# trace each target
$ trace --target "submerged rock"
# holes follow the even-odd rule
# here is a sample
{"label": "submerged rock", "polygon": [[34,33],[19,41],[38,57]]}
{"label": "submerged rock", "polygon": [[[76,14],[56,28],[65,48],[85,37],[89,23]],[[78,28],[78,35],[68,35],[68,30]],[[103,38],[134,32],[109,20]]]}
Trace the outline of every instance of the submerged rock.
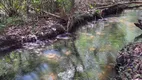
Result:
{"label": "submerged rock", "polygon": [[136,80],[141,80],[142,78],[142,74],[141,76],[142,72],[142,42],[138,42],[136,43],[130,44],[125,47],[120,51],[116,61],[117,61],[116,68],[116,70],[121,79],[126,80],[133,80],[131,79]]}
{"label": "submerged rock", "polygon": [[55,74],[51,72],[51,70],[48,65],[47,63],[44,63],[40,64],[37,68],[36,66],[36,70],[35,68],[32,72],[27,73],[20,75],[22,74],[17,74],[15,78],[16,79],[11,79],[14,80],[56,80],[56,75]]}
{"label": "submerged rock", "polygon": [[62,54],[63,53],[67,56],[71,55],[72,54],[71,50],[67,49],[68,48],[63,48],[62,50]]}
{"label": "submerged rock", "polygon": [[50,74],[42,76],[40,80],[57,80],[57,75],[53,73],[50,73]]}
{"label": "submerged rock", "polygon": [[59,73],[58,76],[61,77],[62,80],[72,80],[72,79],[74,76],[75,71],[74,68],[72,69],[70,69],[66,71]]}
{"label": "submerged rock", "polygon": [[47,60],[54,61],[56,62],[60,60],[61,56],[60,52],[59,52],[55,50],[46,50],[43,52],[43,56],[47,58]]}
{"label": "submerged rock", "polygon": [[56,37],[57,39],[66,40],[72,39],[72,35],[69,33],[64,33],[66,34],[61,34]]}

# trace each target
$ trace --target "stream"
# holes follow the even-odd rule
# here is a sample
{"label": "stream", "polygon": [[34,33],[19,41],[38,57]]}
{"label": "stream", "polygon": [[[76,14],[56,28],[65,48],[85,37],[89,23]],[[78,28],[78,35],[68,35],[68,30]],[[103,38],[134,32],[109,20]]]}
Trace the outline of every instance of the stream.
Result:
{"label": "stream", "polygon": [[141,34],[142,34],[141,30],[134,25],[134,22],[137,22],[139,10],[126,10],[120,15],[107,18],[96,21],[89,22],[85,25],[79,28],[77,32],[76,31],[74,36],[70,36],[68,32],[68,34],[63,36],[61,35],[57,36],[58,41],[50,45],[48,45],[44,44],[40,46],[35,45],[37,44],[32,43],[31,42],[29,46],[22,49],[19,49],[10,53],[5,56],[1,56],[0,61],[0,80],[116,80],[115,78],[116,76],[114,66],[115,68],[117,54],[119,50],[123,48],[123,47],[131,42],[133,42],[135,37]]}

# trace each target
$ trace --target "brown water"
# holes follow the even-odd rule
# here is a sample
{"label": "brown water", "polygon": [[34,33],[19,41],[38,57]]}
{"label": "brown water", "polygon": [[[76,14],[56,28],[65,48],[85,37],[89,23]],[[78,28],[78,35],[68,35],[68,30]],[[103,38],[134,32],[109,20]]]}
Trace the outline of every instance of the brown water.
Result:
{"label": "brown water", "polygon": [[114,80],[115,76],[114,68],[115,64],[115,60],[117,55],[117,53],[122,47],[130,42],[133,42],[134,38],[142,33],[140,29],[136,27],[133,23],[138,21],[137,20],[138,16],[137,17],[138,10],[132,10],[128,11],[128,10],[118,17],[105,18],[107,19],[105,20],[101,20],[90,22],[86,25],[80,28],[76,33],[76,41],[71,38],[67,36],[63,39],[67,39],[65,40],[60,40],[57,42],[49,46],[47,46],[44,44],[40,47],[35,44],[31,43],[31,46],[28,46],[28,49],[22,49],[15,51],[8,55],[0,58],[0,79],[3,80]]}

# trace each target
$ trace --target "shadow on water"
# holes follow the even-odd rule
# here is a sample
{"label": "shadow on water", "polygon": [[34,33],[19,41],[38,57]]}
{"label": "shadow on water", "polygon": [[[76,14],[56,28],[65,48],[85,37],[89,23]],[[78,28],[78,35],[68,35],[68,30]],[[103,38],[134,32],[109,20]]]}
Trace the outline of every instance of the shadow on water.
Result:
{"label": "shadow on water", "polygon": [[91,22],[79,29],[76,33],[76,40],[75,40],[69,36],[63,35],[66,37],[60,36],[56,37],[62,39],[63,39],[49,46],[38,47],[30,49],[22,49],[12,52],[9,54],[3,57],[1,57],[0,62],[0,79],[3,80],[115,80],[115,73],[114,69],[115,61],[117,54],[118,51],[125,45],[133,41],[135,37],[141,34],[141,32],[133,23],[137,21],[137,11],[134,10],[130,11],[126,11],[119,17],[114,17],[108,18],[105,20],[100,20]]}

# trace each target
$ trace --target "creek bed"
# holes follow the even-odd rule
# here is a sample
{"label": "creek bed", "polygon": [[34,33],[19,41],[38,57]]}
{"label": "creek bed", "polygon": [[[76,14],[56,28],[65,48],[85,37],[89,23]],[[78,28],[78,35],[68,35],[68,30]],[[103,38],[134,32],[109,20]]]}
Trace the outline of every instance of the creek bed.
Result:
{"label": "creek bed", "polygon": [[[118,51],[131,42],[133,42],[134,38],[142,33],[140,29],[136,27],[135,28],[134,22],[137,22],[137,17],[138,19],[137,13],[140,11],[136,10],[125,10],[123,14],[116,17],[112,17],[96,21],[88,22],[88,24],[81,27],[75,34],[78,34],[74,36],[76,39],[69,37],[71,36],[66,36],[57,42],[47,46],[46,45],[33,47],[33,46],[29,47],[29,49],[21,49],[14,51],[9,54],[5,56],[1,56],[0,63],[0,79],[5,80],[115,80],[115,72],[114,68],[116,63],[116,59]],[[32,43],[31,43],[33,45],[37,45]]]}

